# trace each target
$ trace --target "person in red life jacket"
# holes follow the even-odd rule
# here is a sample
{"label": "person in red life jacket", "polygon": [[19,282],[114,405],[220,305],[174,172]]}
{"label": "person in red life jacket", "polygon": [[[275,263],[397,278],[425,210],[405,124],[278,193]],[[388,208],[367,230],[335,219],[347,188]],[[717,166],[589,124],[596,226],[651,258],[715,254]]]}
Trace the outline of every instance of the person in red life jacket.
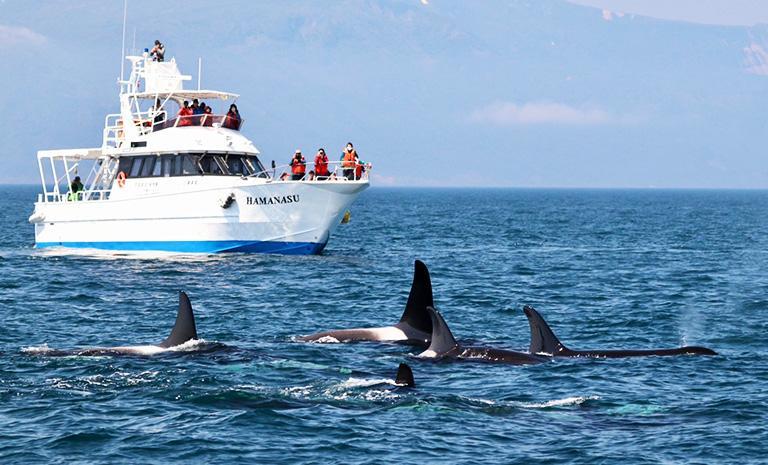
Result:
{"label": "person in red life jacket", "polygon": [[295,153],[293,158],[290,163],[292,174],[292,181],[300,180],[305,177],[306,169],[306,161],[302,155],[300,149],[297,149]]}
{"label": "person in red life jacket", "polygon": [[203,117],[203,126],[207,126],[208,127],[212,126],[213,121],[213,117],[212,110],[210,106],[205,105],[205,103],[202,103],[201,106],[204,106]]}
{"label": "person in red life jacket", "polygon": [[357,152],[356,152],[352,143],[348,142],[345,150],[342,154],[342,164],[344,177],[350,180],[355,180],[356,168],[359,158]]}
{"label": "person in red life jacket", "polygon": [[189,102],[184,100],[183,104],[178,113],[178,118],[179,120],[177,126],[192,126],[192,120],[193,110],[189,106]]}
{"label": "person in red life jacket", "polygon": [[318,180],[323,180],[327,179],[330,175],[328,167],[329,160],[323,148],[320,148],[314,160],[315,174]]}
{"label": "person in red life jacket", "polygon": [[239,130],[241,122],[241,118],[238,110],[236,104],[231,104],[228,112],[225,117],[222,127],[235,130]]}

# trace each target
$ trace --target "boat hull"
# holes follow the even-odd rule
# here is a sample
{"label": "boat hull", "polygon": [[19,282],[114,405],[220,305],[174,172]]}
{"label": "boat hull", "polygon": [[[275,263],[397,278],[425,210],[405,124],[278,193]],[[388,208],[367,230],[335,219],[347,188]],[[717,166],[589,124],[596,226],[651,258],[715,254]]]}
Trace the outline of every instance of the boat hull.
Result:
{"label": "boat hull", "polygon": [[[266,182],[254,179],[200,177],[196,178],[173,178],[147,181],[136,180],[113,190],[108,200],[61,202],[37,202],[34,215],[36,244],[38,248],[56,247],[96,249],[118,251],[157,251],[183,253],[223,253],[228,252],[298,254],[319,254],[325,247],[331,234],[354,199],[368,186],[368,182]],[[226,199],[231,196],[233,200],[225,209]]]}

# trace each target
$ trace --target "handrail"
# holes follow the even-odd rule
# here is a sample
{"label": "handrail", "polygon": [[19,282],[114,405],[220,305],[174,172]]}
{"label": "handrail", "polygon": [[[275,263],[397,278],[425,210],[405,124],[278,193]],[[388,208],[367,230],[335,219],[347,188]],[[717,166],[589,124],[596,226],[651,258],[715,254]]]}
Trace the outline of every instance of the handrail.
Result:
{"label": "handrail", "polygon": [[[147,111],[133,113],[133,121],[128,124],[132,124],[137,128],[140,135],[145,135],[152,132],[174,127],[200,126],[230,129],[238,131],[242,129],[245,120],[232,118],[227,114],[204,114],[177,116],[169,119],[166,111],[147,110]],[[105,123],[102,146],[109,148],[118,148],[124,140],[124,129],[125,123],[122,119],[122,114],[110,114],[105,117]],[[157,116],[163,117],[156,121]]]}
{"label": "handrail", "polygon": [[153,132],[172,127],[187,127],[194,126],[213,127],[231,129],[238,131],[241,130],[245,120],[241,119],[237,120],[227,115],[205,114],[176,116],[170,119],[166,119],[152,124]]}
{"label": "handrail", "polygon": [[[289,173],[291,165],[281,165],[269,170],[264,170],[254,174],[244,177],[244,179],[257,177],[268,178],[268,182],[306,182],[310,181],[331,182],[368,181],[372,165],[368,163],[356,162],[354,167],[344,166],[344,161],[328,161],[329,176],[310,178],[310,172],[315,170],[306,170],[305,174],[301,179],[293,180]],[[40,195],[40,199],[45,202],[87,202],[108,200],[115,187],[114,184],[108,188],[97,189],[88,187],[75,193],[70,190],[65,192],[59,191],[45,192]],[[100,171],[101,176],[109,176],[110,166],[105,166],[104,171]],[[279,178],[275,179],[275,174],[279,171],[283,171]],[[314,162],[306,164],[314,167]],[[65,171],[71,171],[74,166]]]}
{"label": "handrail", "polygon": [[[309,170],[305,168],[305,175],[300,179],[296,180],[292,179],[291,168],[291,164],[281,165],[253,174],[247,177],[269,177],[276,181],[294,181],[298,182],[303,181],[353,181],[368,180],[371,169],[373,164],[357,161],[353,167],[344,166],[345,161],[329,161],[327,162],[329,172],[329,176],[320,176],[314,175],[314,179],[310,179],[310,173],[316,170]],[[306,165],[316,165],[313,163],[305,163]],[[278,177],[277,173],[278,171],[282,171]]]}

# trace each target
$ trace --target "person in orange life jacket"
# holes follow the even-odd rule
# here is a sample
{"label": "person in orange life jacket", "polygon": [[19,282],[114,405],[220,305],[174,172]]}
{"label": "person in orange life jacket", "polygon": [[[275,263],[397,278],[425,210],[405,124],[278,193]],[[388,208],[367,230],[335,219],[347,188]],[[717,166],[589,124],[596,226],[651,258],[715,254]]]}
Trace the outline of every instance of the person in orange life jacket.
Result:
{"label": "person in orange life jacket", "polygon": [[239,129],[241,122],[241,118],[238,110],[236,104],[231,104],[228,112],[225,118],[224,122],[223,127],[236,130],[240,130]]}
{"label": "person in orange life jacket", "polygon": [[193,114],[193,110],[189,106],[189,102],[184,100],[182,108],[178,112],[179,121],[177,126],[192,126],[192,121],[191,117]]}
{"label": "person in orange life jacket", "polygon": [[290,163],[292,174],[292,180],[300,180],[304,177],[306,170],[306,161],[302,155],[301,150],[297,149],[295,153],[293,158]]}
{"label": "person in orange life jacket", "polygon": [[314,160],[315,172],[318,180],[327,179],[330,175],[328,167],[329,160],[323,148],[320,148]]}
{"label": "person in orange life jacket", "polygon": [[359,159],[357,152],[356,152],[352,143],[348,142],[345,150],[342,154],[342,161],[343,173],[346,178],[350,180],[355,179],[356,166]]}

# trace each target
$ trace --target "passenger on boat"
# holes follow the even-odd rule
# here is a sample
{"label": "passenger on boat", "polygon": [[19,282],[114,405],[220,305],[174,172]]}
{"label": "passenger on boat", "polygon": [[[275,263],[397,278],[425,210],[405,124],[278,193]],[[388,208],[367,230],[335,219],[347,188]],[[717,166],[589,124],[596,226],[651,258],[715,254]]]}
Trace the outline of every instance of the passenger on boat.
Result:
{"label": "passenger on boat", "polygon": [[342,161],[343,173],[345,177],[349,180],[354,180],[356,172],[356,166],[358,163],[359,158],[357,152],[356,152],[352,143],[348,142],[345,150],[342,155]]}
{"label": "passenger on boat", "polygon": [[307,180],[310,181],[316,180],[315,179],[315,171],[311,170],[310,170],[307,175]]}
{"label": "passenger on boat", "polygon": [[79,200],[78,192],[83,191],[84,187],[80,177],[76,176],[70,185],[70,191],[68,194],[67,199],[71,201]]}
{"label": "passenger on boat", "polygon": [[323,148],[320,148],[315,158],[314,163],[315,171],[318,180],[323,180],[327,179],[330,175],[328,168],[329,161],[327,156]]}
{"label": "passenger on boat", "polygon": [[189,102],[184,100],[182,108],[179,111],[178,115],[179,121],[177,126],[192,126],[192,120],[193,110],[189,106]]}
{"label": "passenger on boat", "polygon": [[193,115],[194,113],[195,117],[194,119],[193,117],[194,125],[202,125],[203,121],[203,117],[202,116],[205,112],[206,104],[202,101],[195,109],[194,105],[194,101],[193,104]]}
{"label": "passenger on boat", "polygon": [[208,126],[208,127],[212,126],[213,120],[213,116],[211,107],[206,105],[204,111],[204,117],[203,126]]}
{"label": "passenger on boat", "polygon": [[241,118],[237,107],[235,104],[231,104],[228,112],[225,117],[224,122],[222,126],[229,129],[239,130],[241,122]]}
{"label": "passenger on boat", "polygon": [[301,150],[297,149],[295,153],[293,158],[290,163],[292,174],[292,181],[300,180],[304,177],[306,170],[306,161],[302,155]]}
{"label": "passenger on boat", "polygon": [[162,62],[164,61],[164,55],[165,51],[164,46],[159,40],[155,40],[154,46],[150,52],[150,54],[153,58],[153,61]]}
{"label": "passenger on boat", "polygon": [[[190,107],[192,111],[192,115],[194,116],[198,115],[202,113],[199,103],[198,99],[194,98],[192,103]],[[200,119],[196,117],[193,117],[189,119],[192,123],[192,125],[199,125],[199,123]]]}
{"label": "passenger on boat", "polygon": [[289,176],[287,172],[283,172],[280,177],[279,179],[282,181],[284,181],[288,180]]}

